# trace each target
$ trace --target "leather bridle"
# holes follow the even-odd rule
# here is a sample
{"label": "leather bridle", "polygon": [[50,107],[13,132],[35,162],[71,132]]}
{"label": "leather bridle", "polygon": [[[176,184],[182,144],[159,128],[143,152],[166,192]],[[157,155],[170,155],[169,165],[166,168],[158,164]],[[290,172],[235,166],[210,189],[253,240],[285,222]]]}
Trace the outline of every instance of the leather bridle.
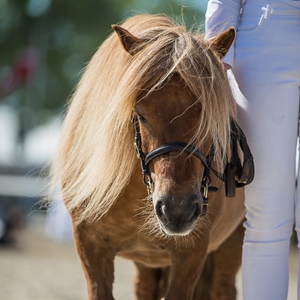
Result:
{"label": "leather bridle", "polygon": [[[211,164],[215,154],[212,146],[210,152],[207,156],[199,149],[192,145],[180,142],[163,144],[145,155],[142,149],[142,142],[138,118],[135,114],[133,121],[135,132],[135,140],[134,145],[137,156],[141,162],[143,181],[147,187],[148,193],[148,198],[152,201],[154,189],[154,185],[149,168],[149,163],[155,158],[161,155],[171,152],[184,152],[195,156],[201,161],[204,166],[204,170],[201,187],[203,198],[203,206],[201,216],[205,216],[208,204],[208,192],[215,192],[219,189],[211,186],[211,181],[210,170],[221,180],[225,183],[225,191],[227,197],[234,197],[236,188],[244,187],[252,182],[254,178],[254,163],[252,154],[243,131],[235,121],[231,120],[231,137],[230,141],[231,149],[231,159],[225,164],[224,173],[221,173],[211,168]],[[238,151],[238,144],[243,153],[243,165],[241,162]]]}
{"label": "leather bridle", "polygon": [[[154,190],[154,185],[149,168],[149,163],[155,158],[161,155],[171,152],[184,152],[195,156],[201,161],[204,166],[204,171],[202,181],[203,206],[201,216],[205,216],[208,204],[208,192],[210,191],[211,179],[210,175],[211,165],[214,156],[214,152],[212,149],[209,154],[205,155],[201,150],[192,145],[180,142],[170,143],[164,144],[156,148],[150,152],[146,156],[142,149],[142,143],[140,129],[138,120],[137,116],[134,116],[133,121],[134,126],[135,130],[135,140],[134,145],[136,152],[137,156],[140,160],[141,164],[143,180],[144,183],[147,187],[148,197],[151,201]],[[216,188],[212,188],[211,191],[216,191]]]}

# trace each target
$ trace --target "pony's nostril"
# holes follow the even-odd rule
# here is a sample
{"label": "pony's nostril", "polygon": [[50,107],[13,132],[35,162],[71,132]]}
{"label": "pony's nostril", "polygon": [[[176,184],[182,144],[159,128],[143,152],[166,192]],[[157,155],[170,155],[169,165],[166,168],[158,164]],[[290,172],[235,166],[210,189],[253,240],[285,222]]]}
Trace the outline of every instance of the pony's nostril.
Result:
{"label": "pony's nostril", "polygon": [[158,216],[163,216],[165,213],[165,205],[161,202],[163,201],[159,201],[156,206],[156,212]]}
{"label": "pony's nostril", "polygon": [[191,212],[190,217],[188,221],[191,221],[199,216],[201,209],[200,211],[200,206],[196,203],[195,203],[192,213]]}
{"label": "pony's nostril", "polygon": [[194,205],[194,209],[192,215],[193,216],[195,216],[197,208],[197,204]]}
{"label": "pony's nostril", "polygon": [[162,202],[164,201],[158,201],[156,205],[155,211],[156,209],[156,214],[160,219],[164,217],[165,217],[166,211],[166,207],[164,203]]}
{"label": "pony's nostril", "polygon": [[194,217],[198,217],[200,215],[201,211],[201,209],[199,203],[195,203],[195,206]]}

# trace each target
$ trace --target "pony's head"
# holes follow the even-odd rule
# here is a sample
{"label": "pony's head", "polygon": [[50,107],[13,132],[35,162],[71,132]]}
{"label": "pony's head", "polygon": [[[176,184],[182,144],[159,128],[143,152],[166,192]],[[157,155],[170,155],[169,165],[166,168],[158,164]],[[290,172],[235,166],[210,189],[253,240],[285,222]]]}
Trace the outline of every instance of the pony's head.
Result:
{"label": "pony's head", "polygon": [[[226,54],[234,39],[235,35],[234,29],[230,29],[206,45],[199,37],[192,36],[180,28],[170,30],[169,28],[153,36],[149,35],[137,37],[122,27],[114,25],[113,27],[125,51],[139,60],[149,52],[156,54],[155,58],[147,56],[150,64],[153,59],[150,78],[154,78],[158,76],[158,80],[151,80],[151,84],[143,87],[138,95],[133,111],[137,154],[142,161],[143,177],[145,183],[148,187],[149,197],[153,202],[156,214],[161,230],[168,235],[188,235],[193,228],[199,216],[205,216],[208,187],[210,183],[210,166],[215,154],[215,149],[219,147],[222,134],[226,135],[221,128],[211,128],[211,126],[220,126],[222,121],[225,129],[227,127],[229,107],[212,99],[218,88],[218,79],[221,87],[224,80],[224,69],[220,65],[220,59]],[[227,114],[225,120],[221,120],[222,108]],[[213,125],[213,118],[221,118]],[[210,131],[215,130],[215,135]]]}
{"label": "pony's head", "polygon": [[[52,172],[54,185],[58,182],[62,182],[62,192],[66,206],[69,211],[81,211],[77,215],[78,221],[92,221],[100,218],[108,211],[124,190],[137,166],[137,160],[133,146],[134,132],[132,117],[136,115],[141,135],[142,150],[146,155],[161,145],[172,143],[183,143],[201,150],[204,156],[210,153],[213,147],[215,158],[222,164],[222,156],[227,151],[230,134],[230,120],[234,114],[234,106],[231,91],[221,59],[227,52],[234,38],[234,30],[231,29],[207,43],[199,33],[191,33],[181,26],[176,25],[166,17],[146,15],[140,15],[128,19],[121,26],[113,26],[115,31],[101,46],[95,54],[86,69],[74,95],[64,123],[59,150]],[[181,150],[169,151],[155,157],[147,164],[153,185],[153,202],[161,228],[168,234],[177,235],[187,234],[193,227],[203,208],[202,184],[205,168],[202,160]]]}

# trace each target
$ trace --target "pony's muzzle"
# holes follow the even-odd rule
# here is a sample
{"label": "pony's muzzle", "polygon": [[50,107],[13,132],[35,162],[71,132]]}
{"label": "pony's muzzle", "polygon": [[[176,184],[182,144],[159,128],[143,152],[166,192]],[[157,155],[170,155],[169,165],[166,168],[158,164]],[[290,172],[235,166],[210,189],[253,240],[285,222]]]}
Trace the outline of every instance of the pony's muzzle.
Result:
{"label": "pony's muzzle", "polygon": [[159,220],[161,229],[165,234],[174,236],[177,235],[186,235],[190,233],[194,227],[199,216],[200,216],[201,210],[202,197],[196,194],[192,194],[194,195],[184,198],[178,198],[171,196],[163,196],[158,199],[155,204],[155,210],[157,217]]}

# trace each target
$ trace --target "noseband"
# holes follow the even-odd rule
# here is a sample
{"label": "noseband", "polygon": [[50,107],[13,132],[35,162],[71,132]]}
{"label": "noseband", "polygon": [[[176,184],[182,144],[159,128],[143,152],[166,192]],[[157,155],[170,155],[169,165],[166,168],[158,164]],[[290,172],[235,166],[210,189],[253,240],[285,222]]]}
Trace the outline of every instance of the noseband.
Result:
{"label": "noseband", "polygon": [[173,143],[169,143],[161,145],[145,155],[142,149],[142,143],[139,124],[138,119],[134,115],[133,122],[135,130],[135,141],[134,145],[136,152],[138,158],[140,159],[144,184],[147,186],[148,196],[149,199],[152,200],[154,189],[154,185],[149,168],[149,163],[155,158],[161,155],[171,152],[183,152],[194,155],[201,161],[204,166],[204,172],[202,182],[203,206],[201,216],[205,216],[207,210],[208,202],[208,191],[216,191],[217,189],[213,187],[210,187],[211,181],[210,173],[211,167],[211,163],[213,159],[214,155],[213,149],[207,156],[199,149],[194,146],[179,142]]}
{"label": "noseband", "polygon": [[[141,162],[143,181],[147,187],[148,193],[148,197],[151,201],[154,190],[154,185],[149,168],[150,161],[159,156],[171,152],[184,152],[195,156],[200,159],[204,166],[204,172],[202,182],[203,206],[201,216],[205,216],[208,204],[208,192],[215,192],[219,189],[215,187],[210,187],[211,183],[210,170],[221,180],[225,183],[225,191],[227,197],[234,197],[236,188],[243,187],[253,182],[255,170],[253,157],[249,147],[244,133],[237,123],[232,120],[231,123],[231,136],[230,140],[231,150],[231,160],[226,162],[224,170],[224,174],[217,171],[211,168],[211,164],[214,157],[214,150],[212,146],[209,155],[206,155],[199,149],[194,146],[179,142],[175,143],[170,143],[164,144],[156,148],[146,155],[144,153],[142,149],[142,144],[139,123],[136,115],[133,120],[135,131],[135,142],[134,144],[137,155]],[[243,165],[241,162],[238,151],[238,145],[243,153]]]}

